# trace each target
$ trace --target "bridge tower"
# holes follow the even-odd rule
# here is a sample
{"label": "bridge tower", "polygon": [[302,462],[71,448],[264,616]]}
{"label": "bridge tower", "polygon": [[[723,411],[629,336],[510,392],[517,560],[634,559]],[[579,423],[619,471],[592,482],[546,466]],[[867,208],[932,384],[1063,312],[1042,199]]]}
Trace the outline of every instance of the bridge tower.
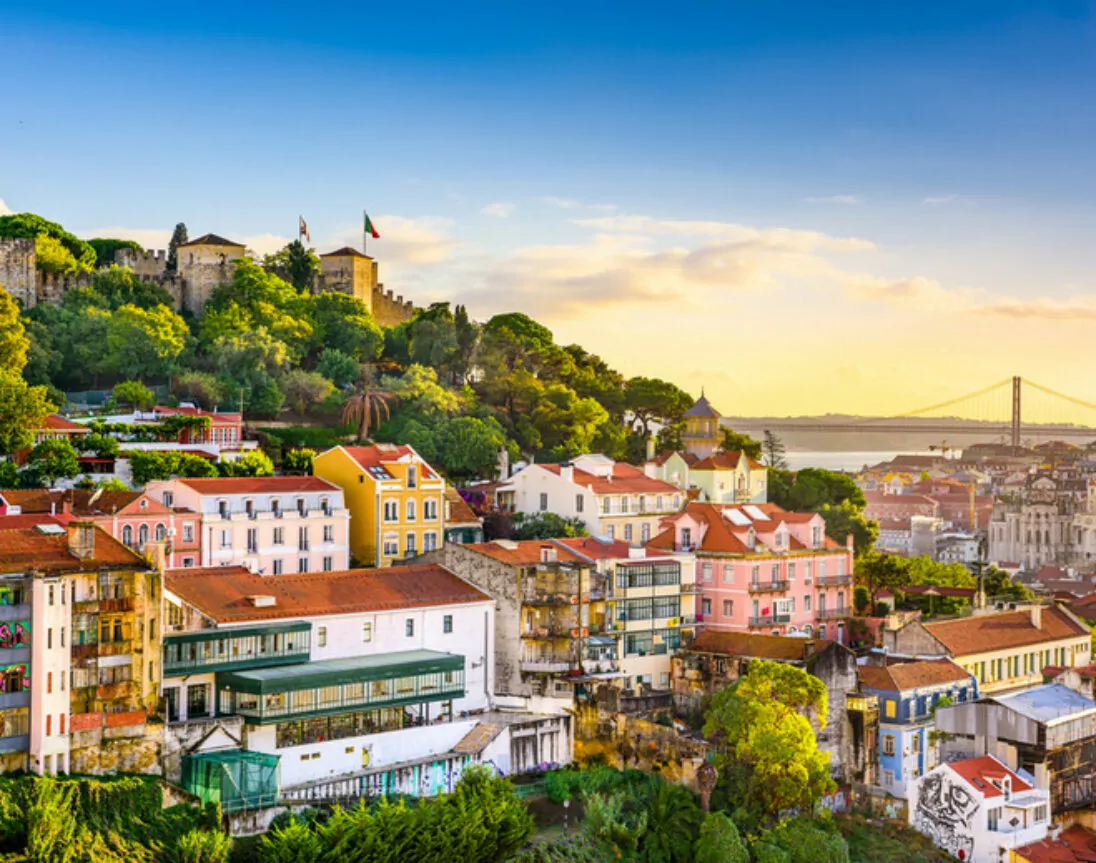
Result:
{"label": "bridge tower", "polygon": [[1022,379],[1019,375],[1012,378],[1012,403],[1011,426],[1011,444],[1014,454],[1019,450],[1021,439],[1021,415],[1022,393]]}

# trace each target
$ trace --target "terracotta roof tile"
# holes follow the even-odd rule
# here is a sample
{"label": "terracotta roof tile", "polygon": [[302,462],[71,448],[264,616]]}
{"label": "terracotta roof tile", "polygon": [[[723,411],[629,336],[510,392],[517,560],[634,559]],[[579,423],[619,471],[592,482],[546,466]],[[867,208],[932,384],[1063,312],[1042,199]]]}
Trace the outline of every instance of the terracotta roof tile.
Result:
{"label": "terracotta roof tile", "polygon": [[42,428],[51,430],[62,431],[68,431],[85,434],[90,433],[90,429],[85,426],[70,420],[58,414],[54,413],[47,416],[42,424]]}
{"label": "terracotta roof tile", "polygon": [[187,486],[201,494],[217,495],[222,494],[290,494],[296,492],[336,492],[340,489],[330,482],[314,476],[271,476],[267,477],[201,478],[179,478],[178,482]]}
{"label": "terracotta roof tile", "polygon": [[[611,477],[599,476],[576,467],[573,470],[574,483],[584,488],[589,486],[595,494],[630,494],[637,493],[670,495],[681,494],[681,490],[669,482],[649,477],[641,470],[634,466],[614,462]],[[540,464],[539,467],[557,475],[561,473],[561,464]]]}
{"label": "terracotta roof tile", "polygon": [[745,458],[750,469],[764,469],[764,465],[749,457],[740,451],[721,452],[721,451],[698,461],[691,468],[698,471],[713,470],[733,470],[737,467],[741,459]]}
{"label": "terracotta roof tile", "polygon": [[345,246],[333,251],[321,254],[320,257],[357,257],[371,260],[369,256],[350,246]]}
{"label": "terracotta roof tile", "polygon": [[[375,444],[370,446],[346,446],[341,448],[358,464],[364,468],[383,466],[383,464],[396,462],[407,456],[416,454],[412,447],[405,445],[383,444]],[[436,479],[436,475],[423,460],[420,464],[425,478]]]}
{"label": "terracotta roof tile", "polygon": [[[489,596],[439,565],[425,564],[398,567],[266,576],[255,574],[241,566],[176,569],[165,572],[165,588],[216,622],[224,623],[382,611],[485,602],[492,600]],[[276,605],[265,607],[252,605],[248,596],[274,596]]]}
{"label": "terracotta roof tile", "polygon": [[23,513],[43,512],[49,513],[54,503],[59,510],[62,497],[61,493],[43,489],[2,489],[0,493],[0,497],[10,506],[19,506]]}
{"label": "terracotta roof tile", "polygon": [[1067,613],[1056,607],[1044,606],[1041,611],[1041,625],[1037,629],[1033,624],[1030,610],[1022,610],[923,624],[926,630],[945,646],[951,656],[961,656],[1090,635],[1088,628],[1074,621]]}
{"label": "terracotta roof tile", "polygon": [[1061,833],[1058,839],[1045,839],[1017,848],[1013,852],[1016,860],[1026,863],[1096,863],[1096,834],[1080,825],[1075,825]]}
{"label": "terracotta roof tile", "polygon": [[949,659],[927,660],[895,664],[886,667],[870,666],[862,666],[857,670],[861,687],[886,691],[903,691],[955,682],[968,681],[972,679],[970,674]]}
{"label": "terracotta roof tile", "polygon": [[127,567],[143,570],[149,569],[149,564],[145,560],[113,538],[99,527],[95,527],[94,546],[94,557],[84,559],[78,558],[70,552],[68,534],[76,527],[70,526],[66,532],[58,534],[44,534],[36,527],[26,527],[0,531],[0,573],[14,574],[31,570],[44,571],[79,572],[93,571],[103,567]]}
{"label": "terracotta roof tile", "polygon": [[542,562],[542,549],[548,549],[555,552],[557,561],[564,562],[583,562],[581,557],[567,549],[561,548],[548,540],[533,540],[517,541],[498,540],[489,542],[463,545],[462,547],[512,566],[531,566]]}
{"label": "terracotta roof tile", "polygon": [[641,562],[651,557],[664,557],[660,549],[651,547],[637,548],[635,553],[641,553],[639,557],[632,558],[633,548],[631,544],[623,540],[605,542],[593,537],[563,538],[554,540],[555,543],[562,544],[583,557],[599,560],[612,560],[627,561],[631,559]]}
{"label": "terracotta roof tile", "polygon": [[449,506],[449,512],[446,518],[446,527],[468,524],[482,524],[482,520],[476,514],[455,488],[447,486],[445,490],[445,496]]}
{"label": "terracotta roof tile", "polygon": [[1010,777],[1013,794],[1029,791],[1033,788],[995,757],[987,755],[956,762],[949,762],[947,766],[987,798],[1003,797],[1003,792],[993,784],[993,780],[1000,780],[1006,777]]}
{"label": "terracotta roof tile", "polygon": [[801,638],[708,630],[697,636],[688,650],[695,652],[786,661],[803,661],[807,655],[808,646],[813,644],[816,654],[834,642],[827,640],[812,640]]}

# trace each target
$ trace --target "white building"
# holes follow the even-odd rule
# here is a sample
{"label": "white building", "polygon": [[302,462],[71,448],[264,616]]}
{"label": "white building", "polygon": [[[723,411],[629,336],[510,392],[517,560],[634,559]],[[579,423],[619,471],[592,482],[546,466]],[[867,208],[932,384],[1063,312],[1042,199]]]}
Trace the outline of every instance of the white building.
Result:
{"label": "white building", "polygon": [[490,707],[493,679],[494,600],[441,566],[423,566],[265,577],[238,566],[166,571],[163,694],[170,741],[185,754],[233,745],[280,757],[280,781],[283,788],[369,771],[449,750],[465,734],[449,726],[455,720]]}
{"label": "white building", "polygon": [[684,493],[671,483],[647,475],[644,471],[597,454],[587,454],[563,464],[531,464],[518,471],[497,490],[497,500],[503,508],[532,515],[547,512],[583,521],[589,533],[627,542],[645,543],[660,532],[660,518],[680,510]]}
{"label": "white building", "polygon": [[317,477],[280,476],[276,477],[179,479],[149,482],[145,493],[170,508],[183,509],[199,514],[200,567],[242,565],[256,572],[274,575],[289,573],[345,570],[349,565],[349,510],[344,506],[343,493],[338,486]]}
{"label": "white building", "polygon": [[930,837],[936,846],[962,861],[973,863],[997,863],[1009,859],[1011,850],[1045,838],[1048,832],[1050,809],[1048,792],[1034,787],[1030,779],[1022,777],[995,757],[989,755],[940,765],[914,781],[910,786],[909,823],[916,829]]}

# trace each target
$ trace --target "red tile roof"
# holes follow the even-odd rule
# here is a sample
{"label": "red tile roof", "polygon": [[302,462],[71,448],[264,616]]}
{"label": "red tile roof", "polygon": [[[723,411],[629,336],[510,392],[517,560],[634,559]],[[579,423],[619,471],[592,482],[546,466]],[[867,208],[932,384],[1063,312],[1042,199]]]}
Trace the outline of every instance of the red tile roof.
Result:
{"label": "red tile roof", "polygon": [[0,573],[14,574],[30,571],[88,572],[104,567],[122,567],[145,570],[150,566],[145,560],[113,538],[99,527],[94,528],[94,556],[86,559],[77,558],[69,549],[69,534],[77,528],[70,526],[67,531],[57,534],[42,533],[36,526],[0,531]]}
{"label": "red tile roof", "polygon": [[785,661],[804,661],[811,645],[816,653],[833,643],[829,640],[813,640],[802,638],[708,630],[697,636],[688,650],[694,652]]}
{"label": "red tile roof", "polygon": [[463,545],[462,547],[511,566],[530,566],[543,562],[541,549],[548,549],[555,552],[557,561],[566,562],[582,562],[582,558],[565,548],[561,548],[548,540],[535,540],[515,541],[498,540],[489,542]]}
{"label": "red tile roof", "polygon": [[[749,517],[744,505],[730,505],[689,502],[683,513],[663,519],[663,526],[668,526],[685,516],[708,526],[699,540],[700,552],[740,554],[763,554],[769,551],[765,537],[773,534],[780,523],[804,523],[816,517],[814,513],[788,513],[775,504],[750,504],[769,518],[764,520],[750,519],[750,525],[734,525],[724,515],[724,511],[734,509]],[[673,528],[662,531],[648,543],[648,547],[665,550],[672,550],[675,539]],[[750,549],[745,542],[745,536],[751,524],[760,542],[757,548]],[[824,550],[839,550],[845,547],[824,536]],[[794,537],[789,535],[789,549],[794,550],[805,550],[805,546]]]}
{"label": "red tile roof", "polygon": [[1024,863],[1096,863],[1096,834],[1080,825],[1075,825],[1061,833],[1058,839],[1045,839],[1014,849],[1015,859]]}
{"label": "red tile roof", "polygon": [[178,482],[187,486],[201,494],[283,494],[313,492],[339,492],[339,487],[319,477],[309,476],[270,476],[266,477],[207,478],[179,478]]}
{"label": "red tile roof", "polygon": [[955,682],[963,682],[971,680],[971,675],[949,659],[927,660],[895,664],[884,667],[872,666],[862,666],[857,670],[861,686],[866,688],[887,691],[903,691]]}
{"label": "red tile roof", "polygon": [[197,245],[230,246],[244,247],[244,244],[232,241],[215,234],[208,233],[193,240],[189,240],[188,242],[179,244],[179,248]]}
{"label": "red tile roof", "polygon": [[39,524],[45,524],[64,525],[64,520],[48,513],[32,513],[26,514],[0,516],[0,531],[17,530],[32,528]]}
{"label": "red tile roof", "polygon": [[[341,447],[356,463],[365,468],[380,466],[386,463],[397,462],[406,456],[416,454],[412,447],[406,445],[382,444],[367,446],[347,446]],[[435,475],[423,461],[420,466],[423,472],[423,476],[430,479],[437,479]]]}
{"label": "red tile roof", "polygon": [[[614,560],[627,561],[632,558],[632,545],[624,540],[616,540],[609,542],[604,542],[592,537],[582,537],[580,538],[561,538],[553,541],[564,545],[583,557],[599,560]],[[641,562],[650,557],[665,557],[661,550],[645,547],[637,549],[636,553],[641,556],[635,558],[637,562]]]}
{"label": "red tile roof", "polygon": [[[165,588],[216,622],[223,623],[383,611],[488,602],[492,598],[437,564],[424,564],[386,568],[264,576],[255,574],[240,566],[175,569],[164,572]],[[273,606],[256,606],[249,600],[250,596],[271,596],[276,600]]]}
{"label": "red tile roof", "polygon": [[695,454],[685,451],[666,450],[656,455],[656,456],[648,462],[662,467],[673,455],[678,455],[685,461],[687,465],[691,466],[697,463],[699,459]]}
{"label": "red tile roof", "polygon": [[457,489],[447,485],[445,492],[445,496],[449,506],[449,511],[445,521],[447,527],[469,524],[482,525],[482,521],[463,498]]}
{"label": "red tile roof", "polygon": [[956,762],[949,762],[947,766],[985,797],[992,798],[1003,796],[1003,792],[993,784],[994,779],[998,781],[1010,776],[1012,793],[1020,793],[1032,790],[1032,786],[1028,784],[995,757],[987,755]]}
{"label": "red tile roof", "polygon": [[1042,606],[1040,628],[1033,626],[1031,613],[1029,609],[923,624],[925,629],[941,643],[953,657],[1006,649],[1090,635],[1089,629],[1071,618],[1067,613],[1057,607]]}
{"label": "red tile roof", "polygon": [[0,497],[10,506],[19,506],[24,513],[44,512],[48,514],[51,510],[51,506],[55,504],[59,510],[62,493],[43,489],[28,489],[24,490],[4,489],[0,491]]}
{"label": "red tile roof", "polygon": [[67,431],[85,434],[90,433],[90,428],[72,421],[58,414],[54,413],[47,416],[42,424],[42,428],[57,431]]}
{"label": "red tile roof", "polygon": [[[659,479],[649,477],[641,470],[633,466],[617,462],[613,464],[611,476],[599,476],[576,467],[573,470],[573,482],[582,487],[590,487],[595,494],[630,494],[635,493],[658,494],[681,494],[681,490],[670,483]],[[556,475],[561,475],[561,464],[540,464],[538,466]]]}
{"label": "red tile roof", "polygon": [[718,452],[696,462],[691,468],[698,471],[711,470],[733,470],[737,467],[741,459],[745,458],[750,469],[765,469],[763,465],[739,451],[731,451],[729,452]]}

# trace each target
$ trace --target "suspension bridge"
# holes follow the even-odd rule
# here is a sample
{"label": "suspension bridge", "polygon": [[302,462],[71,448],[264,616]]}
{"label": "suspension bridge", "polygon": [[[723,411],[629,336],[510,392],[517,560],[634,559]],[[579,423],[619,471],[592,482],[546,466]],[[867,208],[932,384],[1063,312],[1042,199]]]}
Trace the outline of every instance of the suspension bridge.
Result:
{"label": "suspension bridge", "polygon": [[1096,439],[1096,404],[1054,390],[1019,376],[1015,376],[962,396],[890,417],[814,419],[778,418],[774,419],[736,418],[731,421],[735,429],[745,432],[768,430],[776,432],[836,432],[881,433],[910,432],[939,434],[974,433],[1006,438],[1014,448],[1020,446],[1025,434],[1036,434],[1043,439]]}

